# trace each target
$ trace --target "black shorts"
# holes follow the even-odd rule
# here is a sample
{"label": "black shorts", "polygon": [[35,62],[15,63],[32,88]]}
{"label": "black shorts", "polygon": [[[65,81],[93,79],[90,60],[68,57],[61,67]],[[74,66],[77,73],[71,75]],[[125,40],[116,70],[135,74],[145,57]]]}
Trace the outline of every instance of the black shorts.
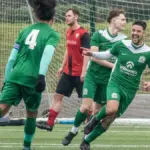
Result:
{"label": "black shorts", "polygon": [[83,82],[81,82],[80,77],[81,76],[72,76],[68,75],[65,73],[63,73],[57,85],[56,92],[56,93],[61,94],[65,96],[70,97],[70,95],[71,95],[74,88],[75,88],[79,98],[83,97],[82,96],[82,92]]}

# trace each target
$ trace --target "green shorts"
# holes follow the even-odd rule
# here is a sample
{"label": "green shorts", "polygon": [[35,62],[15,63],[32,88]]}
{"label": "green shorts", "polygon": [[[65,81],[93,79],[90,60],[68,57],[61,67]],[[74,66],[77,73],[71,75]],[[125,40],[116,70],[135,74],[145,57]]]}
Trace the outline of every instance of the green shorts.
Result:
{"label": "green shorts", "polygon": [[36,92],[35,89],[14,83],[10,82],[6,82],[5,86],[4,87],[0,96],[0,103],[3,104],[8,104],[9,106],[13,105],[17,106],[21,101],[23,98],[25,105],[26,109],[33,112],[37,110],[40,104],[41,100],[41,93]]}
{"label": "green shorts", "polygon": [[106,92],[107,86],[106,84],[102,84],[98,83],[96,79],[95,79],[88,71],[84,80],[83,90],[82,97],[83,98],[89,98],[93,99],[96,103],[103,105],[106,104]]}
{"label": "green shorts", "polygon": [[117,115],[119,117],[123,114],[128,107],[129,105],[133,100],[135,96],[136,92],[136,90],[127,89],[121,86],[122,85],[117,85],[116,83],[111,80],[110,80],[107,87],[107,101],[110,100],[115,100],[119,101],[119,107]]}

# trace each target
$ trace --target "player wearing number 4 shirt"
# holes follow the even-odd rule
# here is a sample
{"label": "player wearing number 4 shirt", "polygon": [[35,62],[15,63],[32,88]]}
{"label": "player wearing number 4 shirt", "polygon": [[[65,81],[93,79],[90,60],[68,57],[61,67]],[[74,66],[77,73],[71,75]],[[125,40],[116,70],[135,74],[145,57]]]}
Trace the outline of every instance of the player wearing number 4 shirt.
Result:
{"label": "player wearing number 4 shirt", "polygon": [[[125,111],[128,107],[129,105],[132,101],[139,87],[141,76],[143,72],[147,65],[150,69],[150,47],[149,47],[145,44],[144,43],[144,34],[146,27],[146,23],[143,21],[135,21],[132,26],[132,30],[131,32],[132,36],[132,40],[124,40],[115,44],[111,50],[106,52],[93,52],[93,53],[88,50],[85,49],[83,53],[88,56],[91,56],[97,58],[103,59],[107,59],[113,56],[117,56],[117,60],[112,72],[110,78],[107,89],[107,103],[95,117],[85,126],[84,131],[85,134],[88,134],[84,139],[80,147],[84,148],[89,147],[86,150],[89,150],[89,148],[90,143],[94,140],[100,135],[106,131],[115,118],[121,116]],[[149,85],[148,84],[143,87],[147,90],[149,89]]]}
{"label": "player wearing number 4 shirt", "polygon": [[15,43],[10,55],[8,62],[6,66],[4,85],[2,92],[0,96],[0,117],[4,116],[8,111],[12,105],[18,105],[23,98],[25,105],[27,113],[27,118],[25,122],[24,135],[24,143],[23,150],[30,150],[31,148],[32,139],[34,135],[36,127],[36,121],[37,111],[41,101],[41,94],[45,88],[45,76],[56,46],[57,46],[60,39],[59,35],[56,31],[51,28],[55,11],[56,1],[54,0],[41,0],[43,1],[37,0],[29,0],[30,5],[33,9],[37,19],[39,22],[23,29],[20,33]]}

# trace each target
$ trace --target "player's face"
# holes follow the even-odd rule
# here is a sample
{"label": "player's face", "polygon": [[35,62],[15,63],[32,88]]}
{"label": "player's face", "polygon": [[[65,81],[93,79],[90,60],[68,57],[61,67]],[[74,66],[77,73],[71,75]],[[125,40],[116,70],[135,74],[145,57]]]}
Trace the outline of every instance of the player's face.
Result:
{"label": "player's face", "polygon": [[119,31],[121,31],[125,29],[126,23],[126,18],[124,14],[120,14],[120,15],[114,18],[113,17],[115,26],[118,30]]}
{"label": "player's face", "polygon": [[65,19],[66,17],[66,23],[70,26],[74,25],[78,18],[78,16],[73,14],[72,10],[69,10],[66,14]]}
{"label": "player's face", "polygon": [[139,45],[143,43],[144,31],[142,26],[136,25],[134,25],[133,24],[131,33],[132,37],[132,42],[137,45]]}

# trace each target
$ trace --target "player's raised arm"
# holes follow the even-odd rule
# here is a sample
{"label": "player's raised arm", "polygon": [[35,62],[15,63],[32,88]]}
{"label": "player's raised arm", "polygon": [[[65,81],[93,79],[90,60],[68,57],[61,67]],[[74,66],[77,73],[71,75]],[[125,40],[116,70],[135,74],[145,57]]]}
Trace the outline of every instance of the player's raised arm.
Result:
{"label": "player's raised arm", "polygon": [[112,57],[113,55],[109,52],[111,51],[97,52],[93,52],[89,50],[91,49],[83,48],[82,46],[83,51],[83,55],[90,56],[95,57],[93,58],[104,59],[108,59]]}
{"label": "player's raised arm", "polygon": [[[101,65],[102,66],[109,68],[113,68],[114,64],[106,60],[94,57],[91,57],[91,60]],[[88,48],[81,47],[83,50],[83,55],[88,56],[92,56],[93,54],[93,52],[98,52],[98,47],[96,46],[91,46],[91,49],[86,49]]]}
{"label": "player's raised arm", "polygon": [[83,55],[88,56],[92,56],[92,54],[93,52],[88,48],[81,47],[81,48],[83,51]]}

